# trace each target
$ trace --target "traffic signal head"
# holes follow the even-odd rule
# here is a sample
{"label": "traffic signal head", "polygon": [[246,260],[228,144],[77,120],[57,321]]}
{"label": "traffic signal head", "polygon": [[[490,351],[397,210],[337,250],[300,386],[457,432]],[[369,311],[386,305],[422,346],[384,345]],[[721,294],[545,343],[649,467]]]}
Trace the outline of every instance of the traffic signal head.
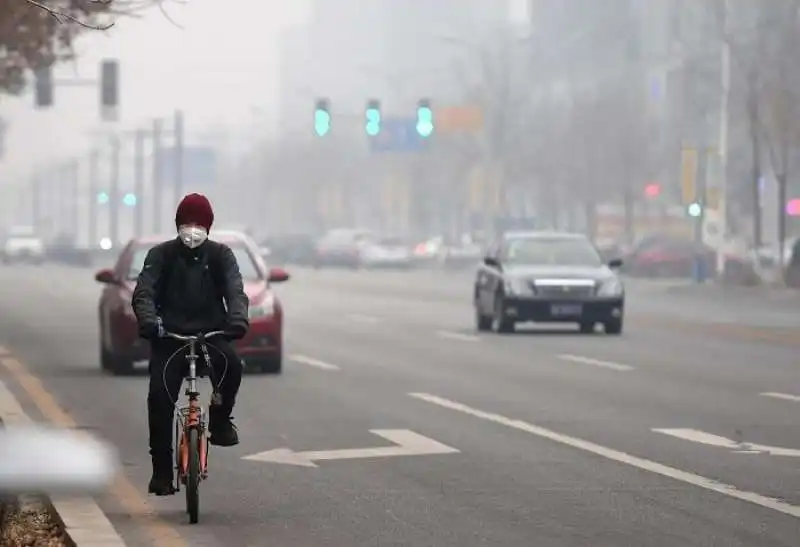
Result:
{"label": "traffic signal head", "polygon": [[434,129],[433,115],[430,103],[427,99],[423,99],[418,102],[417,108],[416,125],[416,129],[419,135],[423,137],[427,137],[431,135]]}
{"label": "traffic signal head", "polygon": [[702,211],[702,206],[701,204],[697,202],[692,202],[688,207],[688,214],[692,217],[698,217],[701,215]]}
{"label": "traffic signal head", "polygon": [[331,118],[329,101],[326,99],[317,99],[314,117],[314,129],[316,134],[321,137],[327,135],[331,129]]}
{"label": "traffic signal head", "polygon": [[660,196],[661,192],[661,188],[660,183],[654,182],[652,183],[648,183],[645,187],[645,196],[652,199]]}
{"label": "traffic signal head", "polygon": [[101,106],[108,108],[116,108],[119,103],[119,64],[117,60],[103,60],[101,66]]}
{"label": "traffic signal head", "polygon": [[127,193],[123,198],[123,203],[125,206],[132,207],[137,205],[137,200],[138,202],[136,195],[132,193]]}
{"label": "traffic signal head", "polygon": [[108,203],[110,198],[108,193],[104,191],[101,191],[97,193],[97,203],[100,204],[106,204]]}
{"label": "traffic signal head", "polygon": [[380,101],[372,99],[367,102],[365,114],[365,127],[366,133],[370,136],[376,136],[380,133],[381,125],[381,120]]}
{"label": "traffic signal head", "polygon": [[35,73],[35,105],[38,107],[50,107],[53,103],[53,91],[52,68],[48,66],[38,70]]}

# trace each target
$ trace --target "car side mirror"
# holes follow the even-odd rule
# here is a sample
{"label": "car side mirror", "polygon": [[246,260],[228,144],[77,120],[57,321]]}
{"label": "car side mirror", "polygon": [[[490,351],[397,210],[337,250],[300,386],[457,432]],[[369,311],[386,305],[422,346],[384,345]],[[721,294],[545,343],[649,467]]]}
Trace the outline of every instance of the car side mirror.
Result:
{"label": "car side mirror", "polygon": [[99,271],[95,275],[95,280],[100,283],[105,284],[117,284],[117,279],[114,273],[111,269],[104,269]]}
{"label": "car side mirror", "polygon": [[502,269],[501,268],[500,262],[496,259],[492,257],[485,257],[483,261],[486,266],[498,269]]}
{"label": "car side mirror", "polygon": [[607,264],[609,268],[613,269],[617,269],[622,267],[624,261],[620,258],[616,258],[614,259],[609,260]]}
{"label": "car side mirror", "polygon": [[288,273],[284,270],[280,268],[270,268],[268,275],[268,281],[271,283],[280,283],[288,281],[290,277]]}

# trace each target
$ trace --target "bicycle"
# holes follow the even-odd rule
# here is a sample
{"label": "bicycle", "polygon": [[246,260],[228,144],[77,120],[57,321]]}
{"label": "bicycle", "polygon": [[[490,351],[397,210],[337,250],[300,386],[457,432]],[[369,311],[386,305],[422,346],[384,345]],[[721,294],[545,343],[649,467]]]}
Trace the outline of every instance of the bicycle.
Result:
{"label": "bicycle", "polygon": [[174,442],[177,474],[175,488],[175,493],[179,492],[181,483],[185,486],[186,496],[186,509],[191,524],[197,524],[199,517],[199,483],[208,477],[208,456],[209,448],[206,413],[199,403],[200,394],[197,388],[197,361],[199,356],[196,349],[199,344],[209,375],[213,371],[206,341],[209,338],[225,334],[225,331],[213,331],[206,334],[188,335],[166,332],[165,337],[187,342],[188,350],[187,358],[189,369],[185,379],[187,386],[184,394],[188,397],[188,404],[184,406],[177,406],[177,416]]}

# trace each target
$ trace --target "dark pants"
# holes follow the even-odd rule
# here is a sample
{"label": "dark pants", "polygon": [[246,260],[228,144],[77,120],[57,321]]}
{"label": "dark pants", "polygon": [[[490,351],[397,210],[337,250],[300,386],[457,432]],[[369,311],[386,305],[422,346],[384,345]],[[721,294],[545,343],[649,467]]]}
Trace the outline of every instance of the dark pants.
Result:
{"label": "dark pants", "polygon": [[[179,351],[170,359],[174,352],[184,346],[185,342],[168,339],[161,339],[151,343],[151,356],[149,366],[148,418],[149,422],[150,452],[154,466],[166,471],[171,469],[173,464],[172,457],[175,403],[185,404],[185,398],[179,399],[182,395],[181,387],[188,371],[187,350]],[[208,345],[208,349],[212,364],[211,379],[215,389],[214,404],[210,408],[211,419],[229,418],[241,383],[243,366],[231,343],[215,337]],[[206,369],[203,354],[198,344],[195,351],[199,354],[197,374],[209,375]]]}

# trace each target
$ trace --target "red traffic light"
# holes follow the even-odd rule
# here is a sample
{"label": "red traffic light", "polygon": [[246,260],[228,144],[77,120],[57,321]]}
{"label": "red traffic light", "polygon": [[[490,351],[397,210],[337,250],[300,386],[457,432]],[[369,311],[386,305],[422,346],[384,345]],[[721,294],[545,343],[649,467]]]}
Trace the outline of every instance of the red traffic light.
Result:
{"label": "red traffic light", "polygon": [[661,187],[659,183],[648,183],[645,188],[645,193],[646,197],[651,198],[655,198],[659,196],[661,192]]}

